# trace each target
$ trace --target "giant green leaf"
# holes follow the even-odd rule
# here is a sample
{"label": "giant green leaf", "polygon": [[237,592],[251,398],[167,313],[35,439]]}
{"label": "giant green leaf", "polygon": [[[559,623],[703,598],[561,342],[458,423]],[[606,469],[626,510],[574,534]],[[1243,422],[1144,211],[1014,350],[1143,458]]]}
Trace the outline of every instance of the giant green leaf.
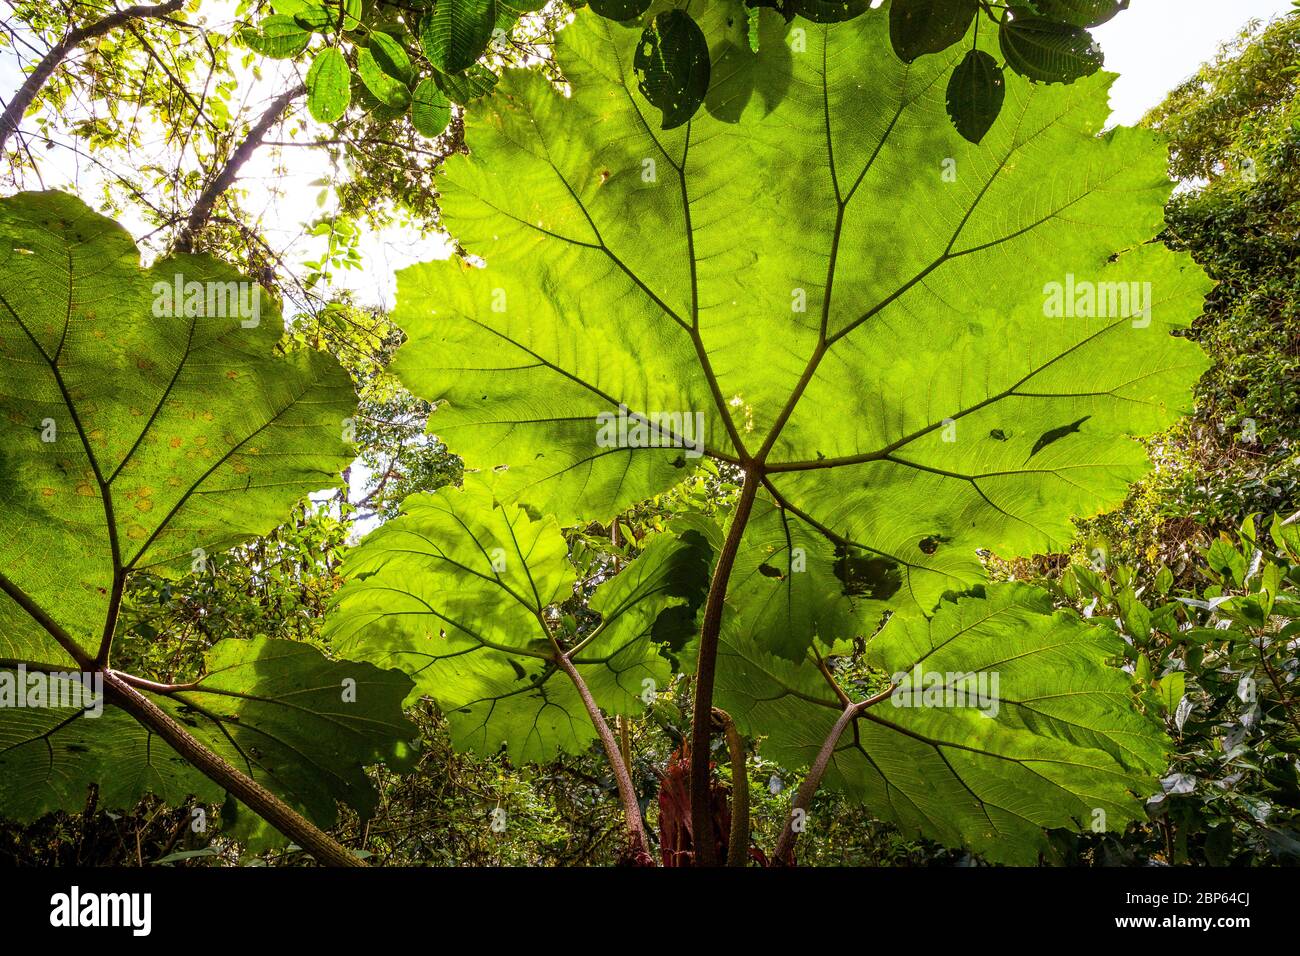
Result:
{"label": "giant green leaf", "polygon": [[662,534],[632,566],[598,586],[588,603],[601,622],[584,635],[558,633],[556,606],[572,597],[577,580],[567,557],[567,546],[553,518],[533,520],[523,509],[496,501],[488,484],[471,475],[464,490],[450,489],[408,498],[401,515],[370,534],[349,556],[343,572],[348,579],[328,617],[326,633],[339,654],[404,670],[415,680],[414,697],[430,696],[447,716],[455,745],[489,755],[504,747],[515,761],[546,760],[561,751],[579,752],[597,738],[595,730],[573,683],[558,665],[557,653],[565,651],[600,707],[614,714],[642,713],[657,689],[666,687],[670,668],[658,648],[671,642],[681,620],[675,609],[699,603],[699,583],[707,580],[708,557],[700,561],[700,538],[694,534]]}
{"label": "giant green leaf", "polygon": [[[893,695],[859,711],[837,742],[822,784],[861,800],[876,817],[894,822],[909,833],[975,849],[994,861],[1031,865],[1046,846],[1045,829],[1117,830],[1145,816],[1140,798],[1158,789],[1153,777],[1164,767],[1168,744],[1158,720],[1133,710],[1129,677],[1107,660],[1122,656],[1123,645],[1113,630],[1089,625],[1070,612],[1054,612],[1046,593],[1021,585],[997,585],[984,597],[943,603],[930,620],[917,613],[898,614],[867,646],[867,658],[884,684],[897,683]],[[762,736],[761,752],[791,769],[811,764],[845,706],[812,659],[791,663],[732,629],[725,629],[719,659],[718,701],[746,732]]]}
{"label": "giant green leaf", "polygon": [[[68,195],[48,191],[0,199],[0,664],[58,670],[105,665],[125,580],[138,569],[165,575],[204,567],[209,555],[269,531],[308,493],[337,485],[351,454],[345,439],[357,401],[349,378],[332,358],[316,352],[275,353],[284,329],[277,306],[259,285],[207,256],[176,255],[143,269],[127,231]],[[391,751],[400,717],[390,688],[407,684],[401,675],[376,676],[369,666],[332,664],[306,648],[228,641],[213,651],[210,674],[189,695],[161,695],[159,702],[211,746],[285,798],[328,824],[336,797],[364,812],[374,799],[354,766],[380,753],[378,733]],[[167,797],[202,788],[170,752],[112,708],[101,718],[85,719],[53,711],[0,709],[0,751],[32,774],[6,788],[0,813],[26,815],[85,802],[85,782],[96,781],[120,803],[149,788]],[[350,675],[389,689],[360,696],[356,726],[318,706],[327,687]],[[177,708],[196,694],[229,698],[211,708],[224,733]],[[230,750],[242,740],[268,757],[260,764]]]}
{"label": "giant green leaf", "polygon": [[144,271],[127,232],[68,195],[50,192],[21,194],[0,202],[0,567],[8,597],[0,610],[0,656],[64,663],[68,660],[47,636],[36,636],[31,611],[18,611],[15,600],[54,620],[93,658],[99,647],[115,578],[136,569],[188,568],[205,556],[267,531],[306,493],[337,484],[349,457],[343,435],[356,401],[348,378],[332,359],[317,353],[273,354],[282,330],[278,307],[260,286],[206,256],[173,256]]}
{"label": "giant green leaf", "polygon": [[745,532],[744,544],[731,575],[729,598],[737,613],[736,628],[760,646],[789,659],[803,658],[813,635],[830,643],[841,637],[872,633],[884,612],[892,605],[904,580],[899,566],[843,541],[831,540],[796,515],[766,498],[757,502]]}
{"label": "giant green leaf", "polygon": [[[1173,334],[1197,316],[1208,282],[1193,261],[1153,243],[1170,189],[1161,141],[1147,130],[1104,130],[1110,76],[1045,87],[1008,75],[1001,119],[976,147],[950,128],[945,117],[946,81],[963,50],[900,63],[890,54],[888,16],[882,9],[830,27],[803,23],[804,52],[759,46],[756,86],[789,81],[784,97],[752,96],[734,124],[699,115],[686,127],[663,132],[630,71],[639,32],[584,12],[557,37],[556,58],[572,89],[567,97],[536,74],[508,71],[496,95],[468,107],[467,135],[477,149],[449,160],[441,194],[446,226],[478,261],[434,262],[402,271],[395,317],[408,334],[395,368],[412,390],[438,403],[429,426],[473,467],[498,469],[497,494],[565,521],[608,516],[681,481],[702,452],[749,467],[765,516],[779,508],[793,534],[820,540],[808,563],[825,583],[838,571],[847,612],[807,604],[821,589],[777,574],[749,573],[736,586],[766,586],[782,623],[750,617],[786,655],[799,652],[817,629],[861,628],[889,606],[934,607],[942,595],[983,579],[979,549],[1010,555],[1051,551],[1071,540],[1071,518],[1113,507],[1149,465],[1136,437],[1159,431],[1190,406],[1190,387],[1207,364],[1197,345]],[[757,570],[783,547],[771,519],[741,540],[743,566]]]}

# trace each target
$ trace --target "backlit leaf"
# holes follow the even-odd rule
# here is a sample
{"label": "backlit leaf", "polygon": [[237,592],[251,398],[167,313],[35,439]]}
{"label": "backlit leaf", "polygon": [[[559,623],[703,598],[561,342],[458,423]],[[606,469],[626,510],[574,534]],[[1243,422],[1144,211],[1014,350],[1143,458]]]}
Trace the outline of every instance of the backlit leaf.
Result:
{"label": "backlit leaf", "polygon": [[350,71],[341,52],[333,48],[322,50],[315,58],[306,77],[309,111],[316,120],[323,123],[333,123],[343,116],[350,102]]}

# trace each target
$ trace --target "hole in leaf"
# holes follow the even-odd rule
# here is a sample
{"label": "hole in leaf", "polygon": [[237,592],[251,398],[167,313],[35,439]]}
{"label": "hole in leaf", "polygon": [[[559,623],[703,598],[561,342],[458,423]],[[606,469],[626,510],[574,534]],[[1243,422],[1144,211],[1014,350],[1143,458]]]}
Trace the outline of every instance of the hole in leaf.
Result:
{"label": "hole in leaf", "polygon": [[880,600],[887,599],[898,591],[903,581],[899,563],[889,559],[877,556],[868,557],[851,554],[841,545],[836,550],[837,556],[832,570],[842,584],[842,592],[845,596],[870,598]]}
{"label": "hole in leaf", "polygon": [[1074,422],[1051,430],[1042,434],[1036,442],[1029,456],[1030,459],[1048,446],[1071,434],[1080,432],[1081,426],[1089,420],[1092,416],[1085,416]]}
{"label": "hole in leaf", "polygon": [[928,555],[934,554],[938,549],[941,544],[945,544],[950,540],[948,537],[936,534],[925,537],[918,544],[919,549],[924,553]]}

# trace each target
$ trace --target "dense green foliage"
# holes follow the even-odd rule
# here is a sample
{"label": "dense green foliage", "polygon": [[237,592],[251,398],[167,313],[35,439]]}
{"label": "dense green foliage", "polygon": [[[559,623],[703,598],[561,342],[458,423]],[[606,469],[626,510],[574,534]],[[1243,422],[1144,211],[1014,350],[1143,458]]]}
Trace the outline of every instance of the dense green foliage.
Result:
{"label": "dense green foliage", "polygon": [[[312,861],[456,865],[663,863],[774,863],[904,865],[979,863],[1260,865],[1300,862],[1300,561],[1294,444],[1300,412],[1296,199],[1298,17],[1250,29],[1133,130],[1103,130],[1109,82],[1087,30],[1128,6],[1112,0],[794,4],[595,2],[561,30],[569,11],[450,0],[401,4],[279,1],[240,6],[235,24],[191,30],[161,19],[110,32],[43,86],[28,112],[52,145],[75,114],[79,147],[120,171],[98,195],[108,218],[60,191],[17,191],[0,202],[0,675],[80,669],[110,681],[103,717],[72,707],[0,708],[0,860],[27,863],[300,864]],[[328,156],[314,253],[285,258],[247,197],[225,183],[198,220],[185,207],[276,134]],[[450,258],[404,269],[391,315],[336,285],[343,272],[365,272],[364,227],[406,221],[448,231]],[[272,70],[306,109],[269,134],[233,107],[247,70]],[[166,138],[175,169],[124,159],[149,141],[129,109],[194,132]],[[260,313],[185,304],[185,281],[255,295]],[[107,14],[88,5],[70,17],[18,4],[37,37]],[[15,185],[42,167],[19,130],[6,155]],[[152,230],[139,247],[114,220],[130,209]],[[89,95],[106,82],[124,91],[116,104]]]}

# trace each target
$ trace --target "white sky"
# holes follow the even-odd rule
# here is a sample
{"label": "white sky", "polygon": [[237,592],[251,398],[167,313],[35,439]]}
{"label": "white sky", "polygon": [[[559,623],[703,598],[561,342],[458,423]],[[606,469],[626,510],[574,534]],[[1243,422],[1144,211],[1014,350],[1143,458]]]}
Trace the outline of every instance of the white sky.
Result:
{"label": "white sky", "polygon": [[1121,75],[1111,90],[1112,124],[1131,125],[1162,100],[1166,93],[1196,71],[1200,63],[1213,58],[1220,44],[1234,37],[1243,25],[1253,18],[1267,20],[1293,11],[1291,0],[1132,0],[1131,7],[1094,32],[1105,54],[1106,68]]}

